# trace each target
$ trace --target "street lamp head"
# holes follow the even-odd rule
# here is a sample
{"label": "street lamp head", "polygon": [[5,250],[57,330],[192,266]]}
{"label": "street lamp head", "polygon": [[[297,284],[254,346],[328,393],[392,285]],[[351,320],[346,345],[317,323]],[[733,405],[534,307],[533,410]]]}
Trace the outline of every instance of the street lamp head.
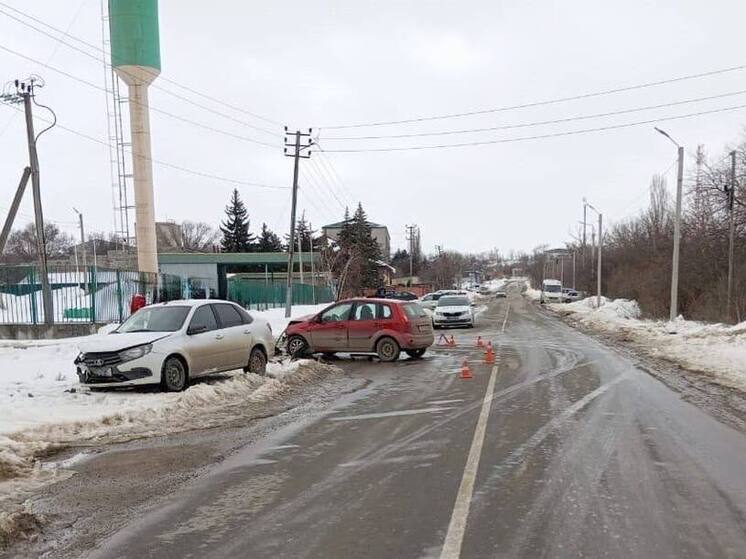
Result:
{"label": "street lamp head", "polygon": [[655,132],[656,131],[667,138],[678,147],[681,147],[668,133],[661,129],[657,127],[654,127]]}

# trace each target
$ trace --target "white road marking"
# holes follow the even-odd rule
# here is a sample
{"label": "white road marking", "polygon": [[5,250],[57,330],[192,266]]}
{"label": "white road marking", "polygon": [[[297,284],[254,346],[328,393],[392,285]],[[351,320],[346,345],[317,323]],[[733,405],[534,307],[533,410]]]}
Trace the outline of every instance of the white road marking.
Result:
{"label": "white road marking", "polygon": [[443,547],[440,554],[441,559],[459,559],[462,545],[477,472],[486,432],[487,421],[490,413],[493,393],[499,367],[499,353],[496,362],[492,369],[471,446],[462,478]]}
{"label": "white road marking", "polygon": [[450,407],[430,407],[428,408],[423,408],[376,413],[337,417],[333,417],[328,420],[333,421],[359,420],[385,418],[389,417],[415,415],[425,413],[432,413],[454,409]]}
{"label": "white road marking", "polygon": [[456,403],[462,402],[465,400],[461,399],[453,399],[449,400],[441,400],[429,401],[428,404],[431,405],[440,405]]}
{"label": "white road marking", "polygon": [[[445,539],[440,555],[441,559],[458,559],[460,556],[477,473],[485,437],[487,424],[494,395],[494,389],[500,365],[501,344],[499,345],[496,354],[496,360],[491,372],[469,453]],[[507,322],[509,309],[508,305],[502,327],[503,333]]]}
{"label": "white road marking", "polygon": [[505,315],[502,325],[501,330],[502,334],[503,333],[505,332],[506,326],[508,319],[510,309],[510,305],[508,302]]}

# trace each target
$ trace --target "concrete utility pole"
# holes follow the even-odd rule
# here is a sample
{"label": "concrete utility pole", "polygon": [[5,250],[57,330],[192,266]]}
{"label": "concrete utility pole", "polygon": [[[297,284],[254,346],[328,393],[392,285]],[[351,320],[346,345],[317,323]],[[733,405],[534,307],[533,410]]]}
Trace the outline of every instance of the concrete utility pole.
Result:
{"label": "concrete utility pole", "polygon": [[[299,264],[300,280],[301,284],[304,284],[303,256],[302,237],[299,233],[298,238]],[[303,222],[305,214],[303,211],[302,218]]]}
{"label": "concrete utility pole", "polygon": [[667,138],[677,146],[678,156],[678,167],[674,230],[671,285],[670,312],[670,321],[674,321],[678,315],[678,285],[679,267],[680,247],[681,225],[682,201],[683,181],[684,152],[684,148],[680,145],[667,133],[655,126],[655,130]]}
{"label": "concrete utility pole", "polygon": [[602,302],[601,299],[602,271],[602,256],[603,234],[603,224],[602,213],[584,199],[584,204],[598,214],[598,246],[597,269],[597,308],[600,308]]}
{"label": "concrete utility pole", "polygon": [[583,208],[583,237],[582,241],[583,251],[582,250],[583,258],[584,263],[585,261],[586,246],[586,242],[587,236],[586,238],[587,218],[587,205],[584,199]]}
{"label": "concrete utility pole", "polygon": [[409,275],[411,279],[413,276],[413,261],[415,249],[415,245],[417,238],[417,225],[405,225],[406,231],[406,240],[409,241]]}
{"label": "concrete utility pole", "polygon": [[[310,138],[312,131],[309,127],[308,133],[302,133],[299,129],[294,133],[295,139],[293,143],[288,143],[286,135],[285,141],[284,156],[294,158],[294,168],[292,192],[292,198],[289,239],[288,248],[288,258],[286,292],[285,318],[289,318],[291,314],[292,302],[292,280],[295,234],[295,226],[297,199],[299,167],[299,159],[310,159],[310,152],[306,155],[302,155],[302,151],[312,146],[313,142]],[[301,137],[310,137],[307,144],[301,145]],[[292,153],[288,153],[288,146],[294,148]],[[284,133],[288,134],[288,129],[286,125]]]}
{"label": "concrete utility pole", "polygon": [[31,173],[32,191],[34,203],[34,210],[37,246],[40,270],[42,291],[42,302],[44,313],[44,323],[50,325],[54,323],[54,315],[52,295],[48,277],[46,242],[44,230],[44,222],[40,191],[40,177],[38,155],[36,145],[37,138],[35,134],[33,122],[32,101],[34,94],[34,83],[32,79],[28,85],[20,83],[20,95],[23,101],[26,122],[27,138]]}
{"label": "concrete utility pole", "polygon": [[73,209],[79,218],[79,223],[81,243],[82,257],[84,269],[87,267],[87,260],[85,242],[84,224],[83,219],[83,214],[75,208],[73,206]]}
{"label": "concrete utility pole", "polygon": [[4,251],[5,245],[12,228],[16,215],[24,194],[26,186],[31,175],[31,167],[25,167],[23,173],[7,216],[2,231],[0,234],[0,256]]}
{"label": "concrete utility pole", "polygon": [[735,205],[736,183],[736,150],[730,152],[731,160],[731,183],[728,189],[729,229],[729,253],[728,270],[727,293],[727,315],[729,320],[732,320],[733,315],[732,310],[732,300],[734,273],[734,252],[735,230]]}
{"label": "concrete utility pole", "polygon": [[309,230],[310,242],[310,248],[311,270],[311,277],[312,297],[312,301],[314,305],[316,304],[315,281],[315,269],[313,247],[313,230],[310,221],[308,225]]}
{"label": "concrete utility pole", "polygon": [[602,256],[603,234],[602,219],[602,215],[599,211],[598,216],[598,226],[599,236],[598,249],[597,272],[597,308],[600,308],[601,304],[601,294],[602,272]]}

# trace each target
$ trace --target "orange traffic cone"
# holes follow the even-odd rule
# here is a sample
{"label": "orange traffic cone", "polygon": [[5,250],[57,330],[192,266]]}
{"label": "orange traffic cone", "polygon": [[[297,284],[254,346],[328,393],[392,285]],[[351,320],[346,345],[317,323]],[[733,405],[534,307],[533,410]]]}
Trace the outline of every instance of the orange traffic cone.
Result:
{"label": "orange traffic cone", "polygon": [[490,365],[495,363],[495,355],[490,350],[486,351],[484,355],[484,359],[485,363],[490,364]]}
{"label": "orange traffic cone", "polygon": [[476,347],[483,347],[485,346],[484,341],[483,341],[481,336],[478,336],[476,343]]}
{"label": "orange traffic cone", "polygon": [[462,379],[472,379],[473,377],[472,373],[468,365],[468,361],[466,360],[465,359],[462,365],[459,377]]}

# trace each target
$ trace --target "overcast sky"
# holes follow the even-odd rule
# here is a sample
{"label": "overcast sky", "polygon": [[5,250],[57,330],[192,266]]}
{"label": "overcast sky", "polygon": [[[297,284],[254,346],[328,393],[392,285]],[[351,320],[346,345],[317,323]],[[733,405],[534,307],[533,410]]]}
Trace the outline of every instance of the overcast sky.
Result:
{"label": "overcast sky", "polygon": [[[557,245],[568,239],[568,229],[581,218],[584,195],[613,222],[636,212],[645,204],[651,174],[669,169],[669,188],[675,183],[675,147],[647,125],[589,134],[457,148],[391,152],[330,153],[334,150],[488,141],[599,127],[746,104],[746,94],[614,116],[539,126],[454,135],[376,140],[336,140],[332,137],[392,135],[504,126],[630,109],[746,90],[746,69],[635,91],[537,107],[392,126],[335,129],[331,126],[467,112],[565,97],[746,64],[742,34],[746,4],[714,0],[706,3],[690,0],[606,2],[590,1],[408,1],[269,2],[169,0],[160,2],[162,77],[151,91],[151,106],[223,131],[216,132],[152,112],[153,158],[169,164],[244,182],[288,187],[292,180],[292,160],[282,157],[281,127],[179,89],[172,81],[289,127],[314,127],[329,155],[302,162],[300,207],[316,227],[341,218],[344,204],[362,202],[371,220],[388,225],[394,247],[404,245],[404,225],[420,224],[424,249],[431,252],[436,245],[466,251],[529,249],[544,243]],[[55,109],[61,124],[106,143],[105,94],[80,80],[103,85],[103,64],[72,50],[0,13],[0,45],[74,75],[77,81],[0,49],[0,82],[37,73],[47,82],[37,99]],[[85,213],[88,230],[111,231],[113,218],[108,147],[57,128],[41,138],[39,146],[45,215],[74,233],[73,205]],[[220,222],[233,184],[155,164],[156,219]],[[95,45],[101,45],[100,0],[2,0],[0,10],[17,16],[8,5]],[[742,109],[658,124],[687,147],[687,166],[700,142],[714,155],[741,136],[745,113]],[[22,114],[0,104],[0,209],[5,213],[27,157]],[[290,190],[238,186],[249,209],[254,232],[264,220],[281,234],[288,228]],[[172,97],[166,89],[234,117],[230,120]],[[275,143],[278,148],[267,148],[224,133]],[[24,223],[33,214],[29,196],[21,211]],[[243,122],[278,132],[275,136],[250,128]]]}

